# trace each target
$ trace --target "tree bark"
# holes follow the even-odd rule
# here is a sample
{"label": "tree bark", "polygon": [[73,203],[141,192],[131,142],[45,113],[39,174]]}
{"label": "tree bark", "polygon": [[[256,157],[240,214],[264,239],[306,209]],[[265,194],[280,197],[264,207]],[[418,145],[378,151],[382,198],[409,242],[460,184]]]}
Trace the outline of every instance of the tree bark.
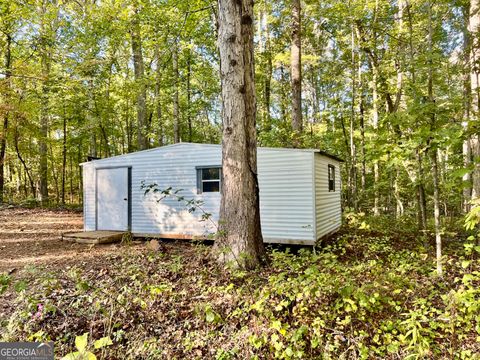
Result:
{"label": "tree bark", "polygon": [[193,141],[193,130],[192,126],[191,105],[191,51],[189,47],[187,50],[187,69],[186,84],[187,90],[186,88],[187,96],[187,103],[186,110],[187,114],[188,134],[188,141],[191,142]]}
{"label": "tree bark", "polygon": [[356,87],[356,76],[355,72],[356,68],[355,45],[355,41],[354,28],[352,24],[351,33],[351,87],[352,91],[351,96],[351,103],[350,126],[350,179],[351,199],[352,203],[350,204],[356,212],[358,210],[357,193],[357,185],[356,150],[354,134],[355,128],[355,109]]}
{"label": "tree bark", "polygon": [[470,13],[470,2],[463,7],[464,22],[463,35],[463,40],[464,46],[463,50],[464,54],[463,63],[463,118],[462,125],[465,137],[463,142],[462,151],[464,167],[467,171],[462,178],[463,197],[462,208],[466,214],[470,210],[471,206],[470,206],[472,191],[472,179],[471,172],[469,169],[471,165],[471,149],[469,129],[470,115],[472,103],[471,98],[471,79],[470,79],[472,68],[470,63],[471,43],[471,38],[469,29]]}
{"label": "tree bark", "polygon": [[63,123],[63,131],[62,152],[62,166],[61,187],[61,204],[64,205],[65,203],[65,192],[66,178],[67,156],[67,120],[66,115],[64,110]]}
{"label": "tree bark", "polygon": [[267,125],[265,128],[266,131],[270,131],[272,126],[271,121],[270,111],[271,101],[271,86],[273,67],[272,54],[271,47],[270,32],[268,24],[268,16],[265,15],[265,37],[266,35],[265,47],[267,66],[265,70],[264,88],[265,106],[265,121]]}
{"label": "tree bark", "polygon": [[164,137],[163,131],[162,120],[161,95],[160,90],[161,79],[160,54],[158,41],[158,38],[155,45],[154,54],[156,63],[155,80],[154,94],[155,98],[155,112],[157,120],[157,131],[158,145],[163,146],[164,141],[163,137]]}
{"label": "tree bark", "polygon": [[424,181],[423,158],[421,153],[419,149],[417,149],[416,153],[418,169],[418,176],[419,176],[417,185],[418,199],[419,218],[418,225],[420,230],[426,230],[427,226],[427,208]]}
{"label": "tree bark", "polygon": [[178,85],[179,79],[178,56],[178,44],[176,40],[173,48],[172,61],[174,78],[173,85],[173,103],[174,137],[174,143],[180,142],[180,135],[179,102],[179,94]]}
{"label": "tree bark", "polygon": [[91,73],[92,78],[88,80],[88,92],[87,115],[87,120],[90,133],[90,138],[89,151],[91,156],[95,158],[98,156],[97,149],[97,135],[96,137],[97,125],[94,115],[94,103],[93,86],[94,88],[93,81],[93,76]]}
{"label": "tree bark", "polygon": [[256,104],[254,78],[253,15],[253,1],[219,0],[218,5],[219,26],[218,31],[218,44],[221,62],[220,72],[223,104],[222,113],[223,124],[222,165],[223,176],[219,234],[215,245],[220,263],[230,263],[235,266],[248,269],[255,268],[265,260],[265,252],[260,224],[259,193],[257,169],[256,124]]}
{"label": "tree bark", "polygon": [[[438,162],[437,147],[435,145],[430,147],[430,151],[432,160],[433,191],[434,191],[433,197],[434,203],[434,224],[436,244],[436,255],[437,275],[442,278],[443,274],[442,257],[442,243],[440,223],[440,206],[439,183]],[[428,3],[428,52],[429,57],[428,64],[429,62],[428,73],[428,100],[432,108],[430,110],[431,132],[434,134],[436,130],[435,101],[433,91],[433,42],[432,11],[433,3]]]}
{"label": "tree bark", "polygon": [[[302,112],[302,102],[301,95],[302,91],[301,56],[301,5],[300,0],[292,0],[292,28],[291,51],[291,76],[292,98],[292,127],[295,132],[300,133],[303,127]],[[294,145],[298,147],[299,143],[296,139]]]}
{"label": "tree bark", "polygon": [[27,165],[20,152],[18,141],[19,136],[18,129],[18,125],[14,125],[14,132],[13,137],[14,145],[18,159],[20,160],[25,171],[26,177],[28,179],[33,198],[36,198],[37,192],[33,178],[31,173]]}
{"label": "tree bark", "polygon": [[46,21],[47,14],[46,3],[42,3],[40,7],[40,12],[42,16],[40,27],[40,49],[41,75],[42,79],[41,83],[40,126],[39,151],[40,158],[39,165],[39,175],[40,201],[44,204],[48,203],[48,150],[47,143],[48,139],[49,101],[49,93],[50,89],[49,84],[51,52],[49,41],[49,36]]}
{"label": "tree bark", "polygon": [[[375,133],[378,131],[378,122],[379,118],[378,101],[377,78],[376,71],[373,71],[372,90],[372,101],[373,105],[372,116],[372,126]],[[379,186],[380,178],[379,161],[376,159],[374,159],[373,169],[374,171],[374,207],[373,211],[375,217],[380,215],[380,197]]]}
{"label": "tree bark", "polygon": [[0,138],[0,204],[2,204],[4,200],[5,172],[5,165],[7,142],[7,134],[9,122],[9,117],[10,113],[9,106],[10,91],[11,87],[10,81],[11,75],[11,63],[12,59],[11,52],[12,37],[10,33],[6,33],[5,59],[4,57],[5,75],[4,81],[5,83],[5,92],[4,97],[6,106],[4,110],[3,125],[2,132]]}
{"label": "tree bark", "polygon": [[147,149],[148,147],[148,142],[146,134],[147,130],[146,117],[146,86],[144,76],[144,64],[142,48],[141,28],[140,24],[138,4],[135,1],[134,9],[134,13],[132,21],[131,38],[131,42],[133,57],[135,82],[136,80],[137,87],[137,145],[140,150]]}
{"label": "tree bark", "polygon": [[360,132],[361,140],[360,138],[361,154],[361,183],[362,199],[365,195],[366,185],[366,160],[365,137],[365,110],[364,87],[364,83],[362,73],[362,67],[361,56],[358,56],[357,66],[358,76],[358,80],[359,90],[358,88],[359,98],[358,107],[360,127]]}
{"label": "tree bark", "polygon": [[[476,123],[479,119],[480,101],[480,88],[479,84],[480,68],[480,37],[480,0],[470,0],[469,24],[469,29],[471,40],[470,64],[471,68],[470,76],[471,92],[471,102],[472,106],[470,116]],[[480,198],[480,147],[479,134],[477,133],[471,137],[470,143],[474,164],[474,169],[472,175],[472,191],[471,195],[472,199]]]}

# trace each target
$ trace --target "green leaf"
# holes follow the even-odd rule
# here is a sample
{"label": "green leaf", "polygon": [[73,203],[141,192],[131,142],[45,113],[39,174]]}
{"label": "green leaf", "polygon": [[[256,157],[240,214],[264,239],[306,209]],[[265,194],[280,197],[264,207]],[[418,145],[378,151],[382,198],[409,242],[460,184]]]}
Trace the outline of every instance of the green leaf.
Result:
{"label": "green leaf", "polygon": [[97,360],[97,357],[91,352],[86,352],[84,358],[86,360]]}
{"label": "green leaf", "polygon": [[94,348],[97,349],[103,348],[103,347],[112,345],[113,343],[109,336],[107,336],[95,341],[94,344]]}
{"label": "green leaf", "polygon": [[463,267],[464,269],[468,267],[470,265],[471,261],[467,260],[465,260],[461,262],[462,269]]}
{"label": "green leaf", "polygon": [[15,283],[14,288],[16,292],[20,292],[26,290],[28,286],[27,282],[24,280],[22,280]]}
{"label": "green leaf", "polygon": [[277,330],[278,332],[281,328],[281,322],[277,320],[276,320],[272,322],[271,328]]}
{"label": "green leaf", "polygon": [[65,356],[60,359],[62,360],[77,360],[81,359],[80,356],[80,352],[76,351],[78,352],[73,352],[68,354]]}
{"label": "green leaf", "polygon": [[84,352],[87,346],[88,340],[88,333],[85,333],[81,336],[77,336],[75,339],[75,345],[78,351],[83,352]]}
{"label": "green leaf", "polygon": [[215,313],[209,308],[208,307],[205,311],[206,315],[206,321],[209,323],[211,323],[215,321]]}
{"label": "green leaf", "polygon": [[288,357],[292,357],[293,355],[293,351],[291,347],[287,347],[285,351],[285,353]]}
{"label": "green leaf", "polygon": [[455,178],[461,178],[465,175],[471,172],[473,170],[470,168],[461,168],[457,170],[456,170],[451,173],[451,176]]}

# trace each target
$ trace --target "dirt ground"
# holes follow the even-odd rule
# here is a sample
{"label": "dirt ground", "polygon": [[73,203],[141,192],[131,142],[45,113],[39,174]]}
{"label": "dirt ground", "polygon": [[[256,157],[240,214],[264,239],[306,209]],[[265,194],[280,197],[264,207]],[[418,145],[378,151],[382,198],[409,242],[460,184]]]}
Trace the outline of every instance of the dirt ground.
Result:
{"label": "dirt ground", "polygon": [[80,259],[86,260],[113,253],[118,249],[119,245],[114,244],[95,246],[68,242],[61,239],[62,233],[82,230],[82,213],[65,210],[30,209],[18,208],[0,208],[0,272],[5,271],[11,272],[22,268],[28,265],[39,265],[60,266]]}

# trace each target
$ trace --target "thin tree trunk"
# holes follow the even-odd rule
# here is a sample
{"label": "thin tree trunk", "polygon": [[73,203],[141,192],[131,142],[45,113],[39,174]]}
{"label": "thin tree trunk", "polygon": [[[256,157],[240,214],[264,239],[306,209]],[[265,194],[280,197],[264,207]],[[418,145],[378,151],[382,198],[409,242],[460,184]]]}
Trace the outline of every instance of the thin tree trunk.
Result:
{"label": "thin tree trunk", "polygon": [[364,93],[364,84],[363,80],[361,59],[360,55],[357,63],[358,65],[357,71],[358,71],[359,96],[359,110],[360,130],[361,142],[360,140],[362,162],[361,165],[361,184],[362,198],[365,194],[366,186],[366,161],[365,138],[365,101],[363,93]]}
{"label": "thin tree trunk", "polygon": [[351,103],[350,126],[350,184],[349,184],[351,191],[352,199],[351,197],[352,203],[350,204],[356,212],[358,210],[357,193],[356,149],[354,136],[355,126],[355,109],[356,87],[356,77],[355,70],[356,66],[355,53],[355,41],[354,28],[352,24],[351,39],[351,80],[352,84]]}
{"label": "thin tree trunk", "polygon": [[51,172],[53,180],[55,192],[55,203],[57,203],[57,205],[60,198],[60,191],[58,177],[57,172],[54,165],[54,159],[53,148],[52,144],[49,144],[48,150],[49,150],[50,163],[51,167]]}
{"label": "thin tree trunk", "polygon": [[462,124],[465,136],[463,143],[462,151],[465,169],[468,169],[462,178],[463,194],[463,201],[462,206],[465,213],[469,211],[471,207],[470,205],[472,193],[472,175],[469,169],[471,165],[471,158],[472,154],[471,149],[470,136],[468,132],[472,102],[471,93],[471,76],[472,68],[470,63],[471,45],[471,38],[469,29],[470,13],[470,2],[464,6],[463,10],[465,22],[465,25],[463,30],[464,54],[463,83],[463,93],[464,107]]}
{"label": "thin tree trunk", "polygon": [[155,111],[157,122],[157,131],[158,145],[162,147],[164,142],[163,138],[164,134],[163,133],[162,119],[161,96],[160,90],[161,78],[160,55],[158,39],[155,45],[155,59],[156,63],[155,82],[154,94],[155,98]]}
{"label": "thin tree trunk", "polygon": [[63,122],[63,130],[62,163],[62,168],[61,189],[61,204],[64,205],[65,203],[65,188],[66,178],[67,156],[67,120],[64,111]]}
{"label": "thin tree trunk", "polygon": [[268,16],[265,15],[265,31],[266,37],[265,48],[267,65],[265,71],[266,72],[264,82],[265,80],[264,86],[265,108],[265,121],[267,125],[265,129],[267,131],[271,131],[271,118],[270,114],[271,98],[271,85],[273,68],[272,55],[270,35],[270,32],[268,24]]}
{"label": "thin tree trunk", "polygon": [[[432,163],[433,186],[434,194],[433,198],[434,202],[434,222],[436,245],[436,251],[437,273],[439,277],[443,277],[443,268],[441,259],[442,257],[442,243],[440,223],[440,209],[439,186],[438,158],[436,145],[430,148]],[[433,108],[435,105],[435,101],[433,93],[433,38],[432,15],[432,10],[433,4],[428,2],[428,49],[429,57],[428,80],[428,100],[432,108],[431,110],[431,131],[436,132],[436,126],[435,111]]]}
{"label": "thin tree trunk", "polygon": [[[373,108],[372,113],[372,125],[374,133],[377,133],[378,129],[379,112],[378,107],[377,75],[376,71],[373,72],[372,89],[372,103]],[[379,163],[377,159],[374,159],[373,165],[374,177],[374,206],[373,210],[374,216],[380,215],[380,195],[379,188],[380,176]]]}
{"label": "thin tree trunk", "polygon": [[133,57],[135,79],[137,87],[137,145],[140,150],[148,148],[148,142],[146,134],[147,130],[146,117],[146,86],[144,76],[144,64],[142,48],[142,44],[141,29],[139,15],[138,4],[135,3],[134,13],[132,21],[131,38],[131,42]]}
{"label": "thin tree trunk", "polygon": [[159,146],[163,146],[163,142],[164,142],[163,138],[164,134],[163,133],[162,118],[161,97],[160,88],[161,82],[161,78],[160,53],[159,48],[158,39],[156,40],[154,51],[155,60],[156,64],[155,79],[154,95],[155,99],[155,111],[157,122],[157,137]]}
{"label": "thin tree trunk", "polygon": [[265,69],[262,69],[264,73],[262,88],[263,92],[262,115],[262,130],[266,132],[271,130],[270,106],[271,100],[271,90],[272,68],[273,67],[271,54],[270,33],[269,35],[268,15],[267,2],[263,0],[262,4],[263,8],[260,11],[258,26],[259,50],[265,60]]}
{"label": "thin tree trunk", "polygon": [[[479,35],[480,27],[480,0],[470,0],[470,6],[469,29],[471,36],[471,54],[470,58],[471,70],[470,74],[471,94],[471,102],[472,106],[471,111],[472,120],[478,121],[480,108],[480,86],[479,82],[480,70],[478,64],[480,60],[480,39]],[[474,169],[472,175],[472,199],[480,198],[480,145],[479,136],[478,132],[474,135],[473,135],[470,142],[472,154],[474,161]]]}
{"label": "thin tree trunk", "polygon": [[41,82],[40,127],[39,150],[40,159],[39,164],[39,168],[40,176],[39,180],[40,196],[40,201],[44,204],[48,203],[48,160],[47,162],[48,153],[47,140],[48,142],[49,98],[49,86],[50,66],[51,54],[50,45],[48,42],[48,31],[46,23],[47,11],[45,2],[40,6],[40,10],[42,17],[40,28],[41,40],[41,51],[40,56],[42,81]]}
{"label": "thin tree trunk", "polygon": [[403,216],[404,212],[404,208],[403,203],[401,199],[400,192],[400,187],[398,183],[400,172],[398,168],[396,170],[393,186],[394,190],[394,195],[396,202],[396,216],[397,218]]}
{"label": "thin tree trunk", "polygon": [[73,160],[71,154],[69,157],[69,199],[71,205],[74,201],[74,195],[73,182],[74,178],[73,165]]}
{"label": "thin tree trunk", "polygon": [[441,259],[442,257],[442,244],[440,224],[440,212],[439,189],[438,164],[437,157],[437,153],[434,149],[431,151],[432,161],[433,182],[434,192],[434,225],[435,229],[436,249],[437,272],[438,276],[443,277],[443,268]]}
{"label": "thin tree trunk", "polygon": [[[376,44],[376,32],[374,29],[373,38],[373,46],[374,50],[373,52],[367,47],[363,46],[363,50],[365,53],[372,72],[372,125],[374,134],[378,132],[379,114],[379,96],[378,92],[379,74],[378,65],[375,58]],[[373,183],[374,191],[374,201],[373,212],[374,216],[380,216],[380,188],[379,190],[380,174],[379,163],[378,159],[374,159],[373,162],[374,184]],[[357,22],[356,32],[358,40],[360,44],[364,43],[362,30]],[[375,13],[374,22],[376,25],[376,21],[378,10],[378,0],[375,1]]]}
{"label": "thin tree trunk", "polygon": [[175,42],[172,55],[173,75],[174,73],[173,89],[174,95],[173,100],[174,134],[174,143],[180,142],[180,135],[179,102],[179,94],[178,85],[179,79],[178,56],[178,44],[176,40]]}
{"label": "thin tree trunk", "polygon": [[[291,51],[291,76],[292,98],[292,127],[295,132],[300,133],[303,127],[302,112],[302,101],[301,96],[302,90],[301,57],[301,4],[300,0],[292,0],[292,28]],[[299,145],[298,141],[295,140],[295,146]]]}
{"label": "thin tree trunk", "polygon": [[189,47],[187,50],[187,77],[186,81],[187,89],[186,88],[187,94],[187,105],[186,110],[187,114],[188,132],[188,141],[191,142],[193,141],[193,131],[192,127],[191,104],[191,51]]}
{"label": "thin tree trunk", "polygon": [[32,198],[36,198],[37,194],[36,193],[36,186],[30,171],[25,161],[21,155],[19,148],[18,142],[18,138],[19,136],[17,127],[15,125],[14,130],[14,135],[13,137],[14,141],[14,145],[18,159],[19,159],[23,166],[30,185],[30,187],[32,194]]}
{"label": "thin tree trunk", "polygon": [[230,262],[236,266],[252,269],[262,263],[265,258],[265,252],[260,224],[259,193],[257,167],[256,130],[255,126],[256,114],[256,105],[254,80],[253,13],[253,1],[218,0],[219,25],[218,30],[218,45],[220,53],[221,65],[220,75],[221,79],[223,104],[222,113],[223,123],[222,164],[223,178],[220,214],[220,229],[215,248],[220,251],[219,261],[223,263]]}
{"label": "thin tree trunk", "polygon": [[419,149],[417,149],[416,154],[418,170],[418,183],[417,187],[418,197],[419,219],[419,230],[426,230],[427,224],[427,219],[426,198],[424,182],[423,158]]}
{"label": "thin tree trunk", "polygon": [[[90,142],[89,146],[90,152],[90,156],[95,158],[98,156],[97,149],[97,138],[96,134],[97,126],[94,115],[94,110],[93,79],[88,79],[88,98],[87,117],[87,121],[90,133]],[[91,73],[90,76],[94,76]]]}
{"label": "thin tree trunk", "polygon": [[11,86],[10,82],[11,74],[11,60],[12,62],[11,50],[12,38],[10,33],[6,33],[5,56],[4,60],[5,72],[5,76],[4,80],[5,84],[5,93],[4,97],[7,107],[4,114],[3,121],[3,125],[2,132],[0,138],[0,204],[2,204],[4,200],[4,196],[5,176],[4,172],[6,155],[7,141],[7,134],[9,122],[9,118],[10,112],[8,108],[10,101],[10,90]]}
{"label": "thin tree trunk", "polygon": [[283,65],[280,65],[279,69],[280,75],[280,105],[279,103],[280,109],[280,119],[285,120],[287,115],[287,111],[286,104],[288,97],[285,90],[285,84],[287,83],[286,76],[286,72]]}

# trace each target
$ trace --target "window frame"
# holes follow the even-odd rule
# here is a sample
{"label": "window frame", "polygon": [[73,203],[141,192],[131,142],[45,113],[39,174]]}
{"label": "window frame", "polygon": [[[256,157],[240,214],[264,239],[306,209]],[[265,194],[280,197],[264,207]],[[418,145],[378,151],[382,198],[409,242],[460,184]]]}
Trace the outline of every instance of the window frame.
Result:
{"label": "window frame", "polygon": [[[195,167],[196,171],[197,181],[196,180],[197,186],[197,194],[210,193],[220,193],[222,188],[222,166],[220,165],[211,165],[209,166],[199,166]],[[219,169],[219,178],[217,179],[203,180],[203,170],[207,170],[210,169]],[[203,188],[203,184],[206,182],[211,182],[209,183],[218,182],[219,184],[219,191],[204,191]]]}
{"label": "window frame", "polygon": [[[335,165],[331,164],[328,164],[328,187],[328,191],[331,192],[335,192],[336,190],[335,177],[336,168],[335,170]],[[331,177],[332,175],[332,179]]]}

